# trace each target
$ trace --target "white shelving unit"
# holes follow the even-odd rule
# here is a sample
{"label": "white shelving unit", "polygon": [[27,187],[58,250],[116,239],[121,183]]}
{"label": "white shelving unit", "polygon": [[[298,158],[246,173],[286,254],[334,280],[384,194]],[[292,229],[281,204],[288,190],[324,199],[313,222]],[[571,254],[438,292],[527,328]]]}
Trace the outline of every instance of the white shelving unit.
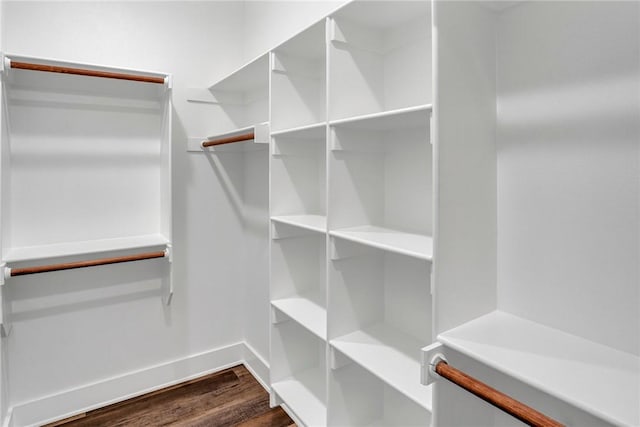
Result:
{"label": "white shelving unit", "polygon": [[623,117],[637,106],[638,58],[622,48],[632,45],[637,5],[558,2],[504,2],[352,1],[193,98],[222,107],[230,120],[212,133],[231,136],[259,123],[270,123],[268,159],[256,158],[269,164],[269,237],[255,233],[255,248],[263,236],[269,246],[270,367],[273,404],[281,404],[302,425],[512,425],[514,420],[442,380],[425,387],[431,355],[442,352],[452,364],[569,425],[640,424],[640,345],[637,254],[637,209],[637,140],[640,130]]}
{"label": "white shelving unit", "polygon": [[[170,251],[172,239],[171,224],[171,76],[161,73],[110,68],[91,64],[78,64],[46,59],[6,55],[2,59],[2,169],[2,266],[36,266],[124,255],[143,249]],[[164,295],[169,302],[172,290],[170,284]]]}
{"label": "white shelving unit", "polygon": [[[271,149],[270,164],[272,349],[271,356],[274,404],[283,404],[303,425],[382,425],[400,420],[408,425],[424,425],[430,423],[431,389],[420,384],[420,349],[431,342],[431,303],[429,279],[432,250],[432,149],[429,143],[431,104],[430,4],[412,2],[352,2],[272,50],[271,80]],[[343,393],[331,383],[353,370],[358,381],[349,387],[349,399],[380,407],[355,421],[331,393]],[[305,364],[302,371],[288,367],[298,363],[302,338],[310,348],[311,336],[322,352],[321,363]],[[323,399],[309,389],[324,390]],[[283,333],[285,326],[300,333]],[[325,361],[328,354],[331,362],[327,368]],[[409,90],[402,85],[418,85]]]}

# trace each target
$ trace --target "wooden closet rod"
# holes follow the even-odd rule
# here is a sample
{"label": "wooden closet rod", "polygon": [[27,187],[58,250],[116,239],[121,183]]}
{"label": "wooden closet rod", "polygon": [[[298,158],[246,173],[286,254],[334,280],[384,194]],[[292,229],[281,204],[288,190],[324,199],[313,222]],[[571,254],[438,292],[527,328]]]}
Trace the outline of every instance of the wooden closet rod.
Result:
{"label": "wooden closet rod", "polygon": [[453,367],[441,360],[435,365],[435,372],[448,380],[473,394],[521,421],[531,426],[538,427],[564,427],[564,425],[526,405],[497,390]]}
{"label": "wooden closet rod", "polygon": [[201,144],[203,148],[214,146],[231,143],[245,141],[254,140],[255,136],[254,132],[249,132],[249,133],[233,136],[228,137],[205,141]]}
{"label": "wooden closet rod", "polygon": [[164,84],[166,80],[162,77],[158,77],[110,72],[91,70],[76,68],[48,65],[36,64],[11,60],[10,63],[11,68],[38,71],[89,76],[134,81],[151,83]]}
{"label": "wooden closet rod", "polygon": [[165,251],[158,251],[154,252],[151,252],[125,256],[106,258],[84,261],[46,265],[41,266],[18,268],[10,268],[10,276],[17,276],[40,273],[88,267],[111,264],[159,258],[165,257]]}

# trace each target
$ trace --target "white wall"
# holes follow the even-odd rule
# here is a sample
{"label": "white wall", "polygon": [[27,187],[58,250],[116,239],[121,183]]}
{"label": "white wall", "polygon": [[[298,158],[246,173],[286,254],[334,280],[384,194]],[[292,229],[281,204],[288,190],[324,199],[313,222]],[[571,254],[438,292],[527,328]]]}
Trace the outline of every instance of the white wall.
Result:
{"label": "white wall", "polygon": [[498,28],[498,209],[498,305],[501,309],[636,355],[640,354],[640,314],[639,225],[640,127],[637,120],[640,107],[640,47],[639,4],[635,2],[537,2],[533,1],[505,10]]}
{"label": "white wall", "polygon": [[278,45],[290,37],[322,18],[341,5],[346,3],[346,0],[301,0],[279,1],[249,1],[244,2],[245,37],[243,44],[244,57],[246,61],[250,60]]}
{"label": "white wall", "polygon": [[214,107],[186,102],[185,87],[205,87],[237,67],[243,60],[241,52],[243,5],[239,2],[8,2],[4,6],[2,50],[9,53],[170,72],[174,77],[173,152],[174,171],[173,194],[175,294],[170,308],[163,307],[160,297],[160,282],[154,262],[88,269],[35,276],[9,284],[13,303],[14,329],[12,335],[2,344],[8,346],[8,375],[12,405],[215,348],[243,340],[242,323],[243,290],[242,278],[243,224],[230,195],[228,186],[243,187],[243,159],[241,154],[225,156],[221,161],[229,180],[219,181],[214,167],[204,156],[186,153],[186,137],[206,135],[212,123],[226,120]]}

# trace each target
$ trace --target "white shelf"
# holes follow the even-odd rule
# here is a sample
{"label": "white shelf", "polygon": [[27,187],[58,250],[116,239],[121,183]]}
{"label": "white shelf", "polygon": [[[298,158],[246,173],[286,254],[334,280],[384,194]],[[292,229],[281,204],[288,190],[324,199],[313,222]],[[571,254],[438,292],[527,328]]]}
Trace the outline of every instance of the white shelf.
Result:
{"label": "white shelf", "polygon": [[275,216],[271,217],[272,221],[289,225],[298,227],[317,232],[324,233],[326,232],[326,216],[322,215],[314,215],[310,214],[308,215],[291,215]]}
{"label": "white shelf", "polygon": [[3,262],[20,262],[44,259],[67,256],[87,255],[106,252],[133,249],[145,248],[165,245],[171,242],[161,234],[153,234],[120,238],[91,240],[89,241],[71,242],[38,246],[11,248],[3,258]]}
{"label": "white shelf", "polygon": [[275,131],[270,134],[273,136],[281,136],[292,137],[303,139],[312,139],[323,138],[325,134],[325,130],[326,122],[320,122],[316,123],[292,128]]}
{"label": "white shelf", "polygon": [[285,403],[304,424],[308,426],[326,426],[326,404],[316,395],[320,391],[325,389],[323,384],[325,375],[324,371],[320,369],[313,369],[297,373],[295,378],[289,378],[272,384],[272,389]]}
{"label": "white shelf", "polygon": [[423,386],[420,382],[421,371],[420,364],[420,349],[425,345],[418,340],[384,323],[379,323],[363,329],[330,341],[331,346],[416,403],[431,412],[432,396],[432,386]]}
{"label": "white shelf", "polygon": [[432,260],[433,256],[433,241],[432,237],[424,235],[403,232],[386,228],[374,226],[360,226],[331,231],[329,235],[336,237],[388,251],[426,260]]}
{"label": "white shelf", "polygon": [[614,424],[625,425],[640,425],[640,358],[582,338],[503,312],[495,311],[442,334],[437,338],[445,345],[480,362]]}
{"label": "white shelf", "polygon": [[326,310],[321,302],[323,297],[320,291],[305,293],[300,295],[274,300],[270,303],[289,317],[297,322],[322,340],[326,340]]}
{"label": "white shelf", "polygon": [[425,104],[421,105],[382,112],[351,117],[330,121],[330,125],[336,127],[341,127],[353,129],[357,129],[381,131],[395,129],[409,128],[429,125],[425,115],[432,110],[432,104]]}

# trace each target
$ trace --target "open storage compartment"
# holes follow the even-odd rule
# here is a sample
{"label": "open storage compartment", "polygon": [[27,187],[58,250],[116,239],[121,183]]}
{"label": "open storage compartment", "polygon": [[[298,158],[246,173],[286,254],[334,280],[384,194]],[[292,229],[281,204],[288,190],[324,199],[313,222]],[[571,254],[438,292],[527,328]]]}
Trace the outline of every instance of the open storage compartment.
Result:
{"label": "open storage compartment", "polygon": [[325,21],[322,20],[276,48],[272,54],[271,80],[272,88],[272,123],[274,131],[296,128],[326,122],[326,52]]}
{"label": "open storage compartment", "polygon": [[[491,379],[506,375],[503,390],[566,425],[640,425],[640,334],[639,211],[639,144],[640,31],[638,3],[611,2],[521,2],[512,7],[496,7],[495,2],[436,2],[438,36],[437,75],[438,98],[435,103],[438,175],[436,189],[439,195],[434,286],[436,332],[447,356],[468,367],[468,375]],[[447,408],[461,406],[467,393],[438,380],[434,422],[443,425],[459,425],[494,419],[495,410],[487,406],[455,413]]]}
{"label": "open storage compartment", "polygon": [[362,366],[385,383],[426,409],[431,407],[431,389],[420,384],[420,349],[431,342],[431,327],[430,262],[390,252],[380,250],[334,237],[332,241],[332,259],[330,267],[329,336],[334,361],[345,357]]}
{"label": "open storage compartment", "polygon": [[430,412],[390,387],[356,364],[348,363],[347,364],[332,370],[329,375],[329,407],[327,425],[332,426],[401,426],[405,427],[430,425],[431,417]]}
{"label": "open storage compartment", "polygon": [[292,415],[306,425],[311,426],[321,426],[326,425],[326,343],[302,327],[298,323],[284,317],[276,320],[272,328],[271,339],[271,372],[272,396],[275,400],[274,404],[283,404]]}
{"label": "open storage compartment", "polygon": [[271,189],[271,212],[273,221],[284,222],[301,226],[321,232],[326,231],[326,130],[326,124],[321,125],[297,131],[272,133]]}
{"label": "open storage compartment", "polygon": [[272,222],[271,273],[271,304],[275,317],[281,312],[292,318],[324,341],[326,334],[326,235],[288,224],[276,222]]}
{"label": "open storage compartment", "polygon": [[331,235],[424,259],[432,259],[432,156],[429,141],[429,108],[418,108],[395,113],[361,119],[336,121],[331,123],[330,188],[329,193],[331,210],[329,227]]}
{"label": "open storage compartment", "polygon": [[411,107],[431,103],[431,2],[391,1],[377,2],[355,1],[342,8],[331,17],[329,23],[330,48],[329,53],[329,116],[332,120]]}

